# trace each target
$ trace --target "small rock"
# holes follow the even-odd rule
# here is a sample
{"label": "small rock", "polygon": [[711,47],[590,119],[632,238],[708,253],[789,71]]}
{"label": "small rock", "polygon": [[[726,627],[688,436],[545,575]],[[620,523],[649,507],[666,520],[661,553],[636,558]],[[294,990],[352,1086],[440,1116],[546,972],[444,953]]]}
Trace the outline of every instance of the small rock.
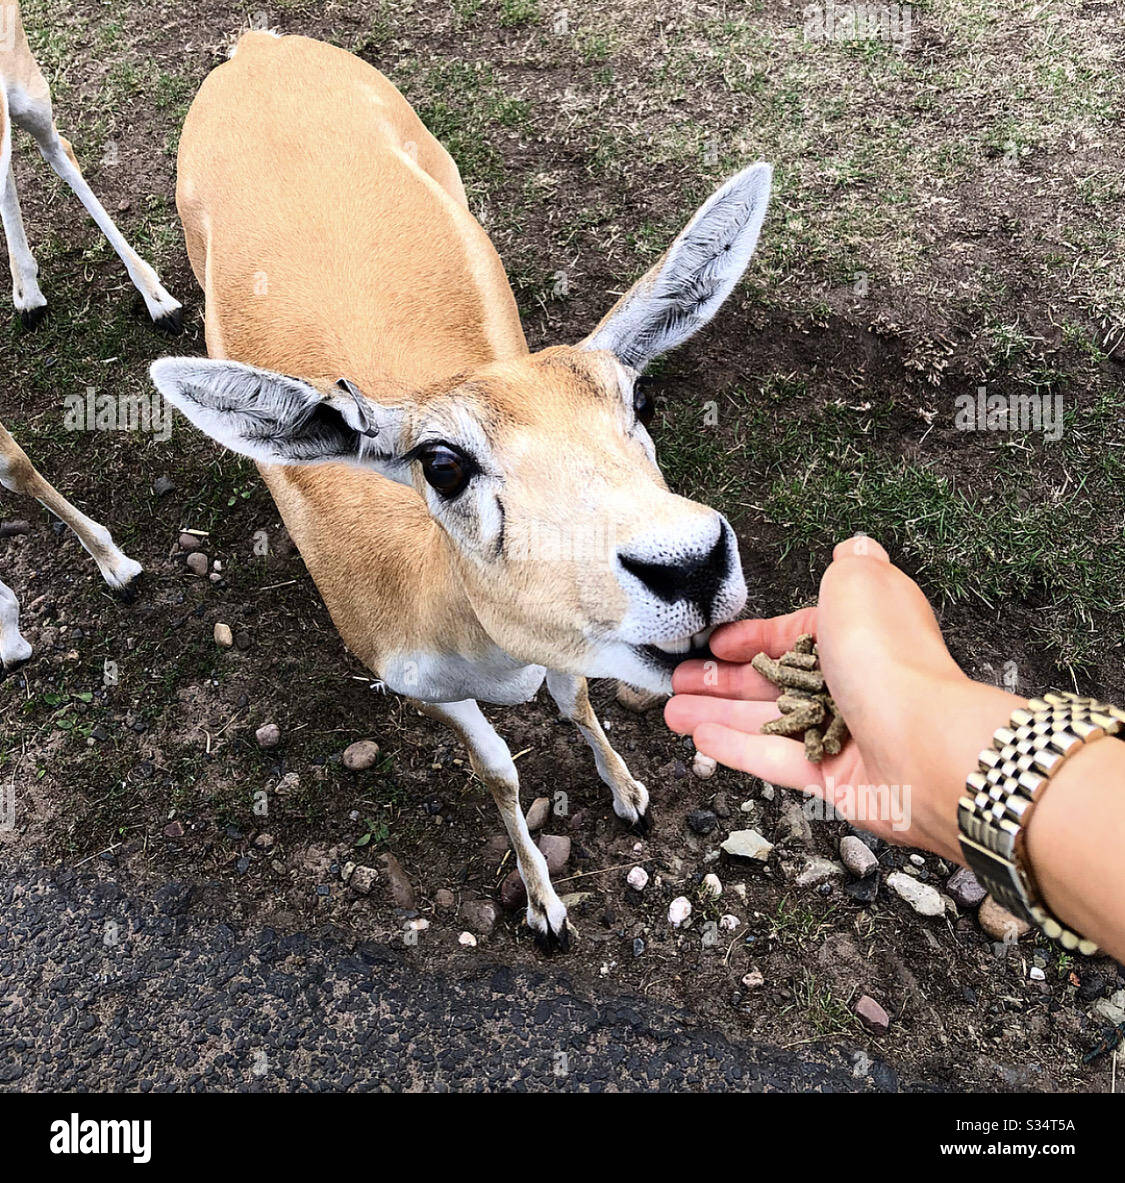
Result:
{"label": "small rock", "polygon": [[216,623],[214,627],[214,637],[215,643],[224,648],[231,648],[234,642],[231,628],[227,625],[223,623]]}
{"label": "small rock", "polygon": [[202,541],[198,536],[185,532],[179,535],[178,544],[181,550],[186,553],[192,553],[202,549]]}
{"label": "small rock", "polygon": [[925,860],[923,856],[917,853],[911,853],[909,856],[909,861],[916,867],[921,868],[925,866]]}
{"label": "small rock", "polygon": [[539,839],[537,844],[546,859],[550,875],[555,876],[565,868],[569,860],[571,852],[571,839],[566,836],[561,836],[542,834]]}
{"label": "small rock", "polygon": [[847,835],[841,839],[839,849],[841,859],[848,870],[858,879],[864,879],[878,868],[878,861],[871,849],[857,837],[853,835]]}
{"label": "small rock", "polygon": [[451,890],[443,888],[437,891],[434,898],[436,907],[447,910],[453,907],[455,903],[455,896]]}
{"label": "small rock", "polygon": [[692,772],[699,779],[703,780],[710,779],[714,774],[717,768],[717,761],[714,759],[700,752],[696,752],[692,765]]}
{"label": "small rock", "polygon": [[773,785],[766,783],[762,787],[761,795],[764,800],[771,802],[775,799],[775,789]]}
{"label": "small rock", "polygon": [[796,878],[796,887],[808,887],[825,883],[833,878],[845,875],[845,868],[841,863],[821,857],[810,857]]}
{"label": "small rock", "polygon": [[253,844],[256,848],[263,850],[271,850],[275,844],[275,839],[273,835],[265,832],[263,832],[254,839]]}
{"label": "small rock", "polygon": [[508,910],[513,910],[526,902],[526,888],[520,875],[518,869],[513,869],[504,879],[500,888],[500,898],[502,906]]}
{"label": "small rock", "polygon": [[773,849],[773,845],[754,829],[733,831],[720,846],[728,854],[734,857],[754,860],[763,862],[767,861],[770,853]]}
{"label": "small rock", "polygon": [[850,881],[844,887],[845,893],[858,903],[871,903],[877,898],[879,889],[880,881],[877,873],[873,873],[863,879]]}
{"label": "small rock", "polygon": [[477,939],[471,932],[465,931],[458,936],[459,944],[465,947],[470,948],[477,946]]}
{"label": "small rock", "polygon": [[158,497],[163,497],[175,491],[176,486],[173,480],[165,474],[156,479],[153,485],[153,492]]}
{"label": "small rock", "polygon": [[1041,982],[1046,980],[1045,971],[1037,966],[1032,966],[1029,971],[1029,977],[1031,980]]}
{"label": "small rock", "polygon": [[744,987],[749,990],[758,989],[764,985],[764,977],[759,968],[753,968],[747,974],[742,977],[741,982]]}
{"label": "small rock", "polygon": [[206,555],[199,551],[191,553],[187,557],[186,564],[189,570],[195,575],[202,578],[207,576],[209,569],[209,561]]}
{"label": "small rock", "polygon": [[534,800],[526,815],[526,821],[529,831],[537,831],[541,829],[548,819],[550,811],[550,799],[546,797],[541,797]]}
{"label": "small rock", "polygon": [[378,761],[380,753],[379,745],[370,740],[361,740],[350,745],[343,753],[343,763],[346,769],[353,772],[359,772],[367,770],[374,766]]}
{"label": "small rock", "polygon": [[646,869],[640,866],[634,866],[628,873],[626,879],[629,886],[638,891],[643,891],[649,881],[649,875]]}
{"label": "small rock", "polygon": [[780,823],[782,831],[782,839],[798,844],[805,844],[810,843],[812,836],[811,826],[805,814],[802,801],[789,795],[782,804]]}
{"label": "small rock", "polygon": [[914,911],[920,915],[932,917],[942,915],[945,910],[945,905],[936,889],[900,871],[895,871],[887,879],[887,885],[909,904]]}
{"label": "small rock", "polygon": [[875,1000],[867,995],[863,995],[859,1000],[856,1006],[856,1013],[863,1025],[873,1032],[879,1034],[885,1033],[889,1029],[890,1018],[885,1009]]}
{"label": "small rock", "polygon": [[960,907],[971,909],[980,905],[987,894],[970,869],[963,867],[957,870],[949,879],[946,884],[946,891]]}
{"label": "small rock", "polygon": [[480,899],[466,901],[462,908],[462,915],[465,922],[471,930],[481,936],[487,937],[492,933],[498,920],[498,909],[493,901]]}
{"label": "small rock", "polygon": [[710,810],[704,809],[698,809],[689,813],[686,820],[689,828],[695,833],[703,836],[712,832],[717,828],[718,822],[716,814]]}
{"label": "small rock", "polygon": [[184,832],[182,824],[178,821],[171,821],[163,830],[164,836],[171,839],[176,839],[182,837]]}
{"label": "small rock", "polygon": [[416,893],[397,858],[393,854],[387,853],[380,856],[379,861],[387,879],[393,901],[399,907],[406,909],[413,909],[416,905]]}
{"label": "small rock", "polygon": [[691,915],[692,905],[686,897],[680,896],[672,901],[668,910],[668,921],[677,929]]}
{"label": "small rock", "polygon": [[349,886],[359,894],[368,895],[373,888],[378,878],[377,871],[370,867],[360,865],[355,867],[348,881]]}
{"label": "small rock", "polygon": [[276,723],[266,723],[257,729],[255,733],[256,741],[260,749],[271,749],[277,747],[282,739],[280,729]]}
{"label": "small rock", "polygon": [[1109,998],[1098,999],[1093,1008],[1094,1012],[1116,1027],[1125,1022],[1125,990],[1117,992]]}
{"label": "small rock", "polygon": [[728,931],[735,931],[738,927],[740,923],[739,918],[732,914],[724,914],[720,919],[719,925],[721,929]]}
{"label": "small rock", "polygon": [[982,929],[996,941],[1006,944],[1013,943],[1030,931],[1029,924],[1006,910],[987,894],[976,916]]}
{"label": "small rock", "polygon": [[357,865],[354,861],[348,860],[344,864],[340,871],[340,877],[342,881],[346,883],[350,880],[356,869]]}
{"label": "small rock", "polygon": [[279,796],[283,797],[297,791],[300,786],[300,781],[299,774],[295,772],[288,772],[278,782],[274,791]]}
{"label": "small rock", "polygon": [[720,898],[723,890],[721,882],[715,873],[710,873],[703,877],[701,885],[704,892],[713,898]]}
{"label": "small rock", "polygon": [[427,930],[430,926],[430,921],[426,918],[420,917],[410,920],[407,926],[411,931],[420,932]]}

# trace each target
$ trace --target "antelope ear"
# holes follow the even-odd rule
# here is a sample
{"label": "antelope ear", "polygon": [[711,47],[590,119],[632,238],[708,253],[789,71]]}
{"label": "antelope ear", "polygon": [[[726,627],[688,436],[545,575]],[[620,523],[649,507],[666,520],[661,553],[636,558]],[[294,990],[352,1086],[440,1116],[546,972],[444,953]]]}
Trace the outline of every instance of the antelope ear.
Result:
{"label": "antelope ear", "polygon": [[703,205],[655,266],[626,293],[579,348],[611,351],[621,363],[642,372],[652,360],[682,343],[711,320],[742,276],[755,249],[768,204],[773,170],[768,164],[758,162],[727,180]]}
{"label": "antelope ear", "polygon": [[376,470],[389,477],[409,484],[409,466],[402,460],[399,441],[406,414],[400,406],[386,406],[372,400],[344,378],[324,392],[306,381],[230,361],[189,358],[164,358],[152,364],[151,377],[158,390],[198,428],[229,449],[262,463],[285,465],[351,463]]}

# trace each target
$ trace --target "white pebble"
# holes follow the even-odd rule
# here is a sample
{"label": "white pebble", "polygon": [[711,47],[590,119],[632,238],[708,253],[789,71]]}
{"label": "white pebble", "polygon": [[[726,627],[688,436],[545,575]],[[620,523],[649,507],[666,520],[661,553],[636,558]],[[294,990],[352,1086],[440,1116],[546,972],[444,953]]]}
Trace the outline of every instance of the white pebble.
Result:
{"label": "white pebble", "polygon": [[713,776],[717,768],[717,761],[714,759],[700,752],[696,752],[692,766],[692,771],[697,778],[706,780]]}
{"label": "white pebble", "polygon": [[415,931],[418,932],[424,931],[430,927],[430,921],[425,918],[417,918],[409,921],[409,927]]}
{"label": "white pebble", "polygon": [[764,977],[760,969],[754,968],[741,979],[742,985],[748,989],[755,989],[761,987],[764,983]]}
{"label": "white pebble", "polygon": [[1046,977],[1044,970],[1034,965],[1029,971],[1029,976],[1031,980],[1038,981],[1045,981]]}
{"label": "white pebble", "polygon": [[627,876],[627,884],[636,890],[641,891],[646,887],[649,881],[649,875],[645,868],[638,866],[634,866],[629,872]]}
{"label": "white pebble", "polygon": [[703,878],[702,883],[702,887],[706,893],[715,898],[719,898],[722,894],[722,885],[717,875],[710,873]]}
{"label": "white pebble", "polygon": [[677,928],[692,914],[692,905],[686,897],[681,896],[673,900],[668,909],[668,921]]}
{"label": "white pebble", "polygon": [[925,866],[925,861],[924,857],[916,853],[912,853],[909,857],[910,860],[915,866],[920,868]]}
{"label": "white pebble", "polygon": [[733,931],[737,929],[740,922],[738,917],[732,914],[724,914],[720,920],[720,928],[729,931]]}
{"label": "white pebble", "polygon": [[458,940],[460,945],[471,948],[477,946],[477,938],[471,932],[463,931],[459,936]]}

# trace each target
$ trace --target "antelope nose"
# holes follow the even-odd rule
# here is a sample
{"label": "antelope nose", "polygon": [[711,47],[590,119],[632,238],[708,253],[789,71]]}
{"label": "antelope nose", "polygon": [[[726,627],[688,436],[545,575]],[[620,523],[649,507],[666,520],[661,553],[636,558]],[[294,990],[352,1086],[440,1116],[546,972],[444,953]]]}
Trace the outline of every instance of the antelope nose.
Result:
{"label": "antelope nose", "polygon": [[677,553],[666,556],[640,557],[619,552],[618,558],[624,570],[638,580],[661,601],[672,604],[686,601],[698,607],[708,621],[712,620],[714,602],[731,575],[733,549],[730,526],[720,517],[718,537],[714,543],[692,553],[677,548]]}

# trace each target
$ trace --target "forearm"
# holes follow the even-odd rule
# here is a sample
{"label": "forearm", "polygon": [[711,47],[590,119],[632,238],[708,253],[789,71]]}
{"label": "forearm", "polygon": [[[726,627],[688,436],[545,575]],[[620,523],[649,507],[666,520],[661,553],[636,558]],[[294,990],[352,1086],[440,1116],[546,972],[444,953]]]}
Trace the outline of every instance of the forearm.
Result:
{"label": "forearm", "polygon": [[[1119,959],[1125,959],[1125,742],[1111,738],[1094,741],[1063,764],[1041,795],[1029,821],[1025,849],[1028,864],[1046,905],[1059,919]],[[1026,701],[992,687],[970,681],[966,693],[954,695],[943,714],[944,749],[937,765],[946,770],[927,794],[927,810],[934,818],[928,827],[931,847],[946,857],[964,862],[958,843],[957,802],[965,790],[965,777],[976,765],[977,753],[989,744],[993,730],[1006,724],[1013,709]]]}
{"label": "forearm", "polygon": [[1047,906],[1063,921],[1120,960],[1125,960],[1125,742],[1113,738],[1096,740],[1066,762],[1046,788],[1029,821],[1026,849],[1029,863]]}

